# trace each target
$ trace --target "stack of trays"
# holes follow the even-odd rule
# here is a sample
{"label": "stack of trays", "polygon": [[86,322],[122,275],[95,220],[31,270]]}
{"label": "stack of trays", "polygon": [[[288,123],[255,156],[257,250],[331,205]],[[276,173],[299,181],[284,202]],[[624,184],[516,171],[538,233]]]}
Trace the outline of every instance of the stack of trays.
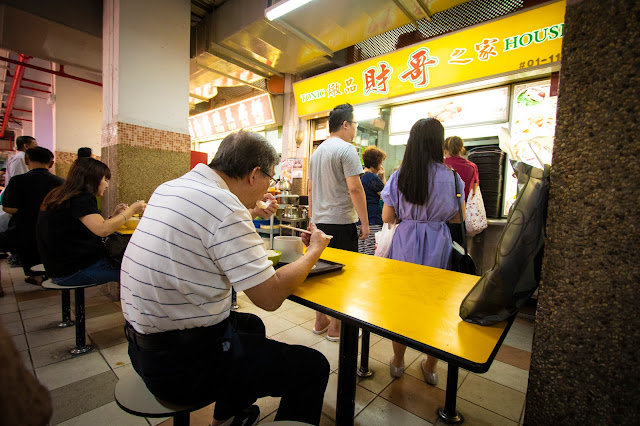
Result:
{"label": "stack of trays", "polygon": [[478,169],[480,183],[479,184],[485,207],[487,218],[500,218],[502,201],[503,179],[505,156],[504,152],[496,146],[484,146],[484,147],[469,148],[468,160],[476,164]]}

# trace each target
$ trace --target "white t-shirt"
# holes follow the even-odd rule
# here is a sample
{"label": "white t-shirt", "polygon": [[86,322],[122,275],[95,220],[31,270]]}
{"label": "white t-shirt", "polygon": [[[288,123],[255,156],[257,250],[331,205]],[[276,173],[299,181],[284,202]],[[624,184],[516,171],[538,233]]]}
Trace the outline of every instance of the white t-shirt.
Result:
{"label": "white t-shirt", "polygon": [[8,186],[10,179],[14,176],[23,174],[29,171],[28,167],[25,161],[25,151],[19,151],[8,160],[5,177],[5,187]]}
{"label": "white t-shirt", "polygon": [[337,137],[330,137],[320,144],[311,157],[309,165],[309,175],[312,182],[312,219],[313,223],[332,224],[351,224],[358,221],[358,216],[350,196],[346,178],[353,176],[359,176],[364,172],[355,147],[351,144]]}
{"label": "white t-shirt", "polygon": [[268,260],[262,240],[255,230],[250,213],[229,189],[221,177],[205,164],[198,164],[195,168],[180,178],[162,184],[153,192],[142,218],[127,247],[121,267],[121,301],[125,319],[140,333],[145,334],[172,330],[215,325],[228,317],[231,304],[231,285],[237,291],[249,289],[265,281],[275,274],[272,263]]}

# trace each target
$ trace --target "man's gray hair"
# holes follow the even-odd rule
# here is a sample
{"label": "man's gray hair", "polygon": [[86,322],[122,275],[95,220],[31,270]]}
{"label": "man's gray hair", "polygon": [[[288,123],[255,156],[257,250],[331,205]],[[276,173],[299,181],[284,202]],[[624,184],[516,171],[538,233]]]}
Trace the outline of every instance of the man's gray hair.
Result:
{"label": "man's gray hair", "polygon": [[242,178],[248,175],[255,167],[259,167],[263,172],[268,173],[276,166],[279,160],[277,152],[268,140],[257,132],[241,131],[230,134],[224,138],[213,160],[208,166],[215,170],[222,172],[232,178]]}

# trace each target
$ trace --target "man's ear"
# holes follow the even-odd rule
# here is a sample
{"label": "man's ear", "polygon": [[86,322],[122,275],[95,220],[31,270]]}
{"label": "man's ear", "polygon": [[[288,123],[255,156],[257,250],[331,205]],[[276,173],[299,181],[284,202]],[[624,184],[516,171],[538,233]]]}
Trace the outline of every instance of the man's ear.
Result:
{"label": "man's ear", "polygon": [[28,166],[30,163],[30,161],[28,157],[27,159],[26,155],[24,159],[26,165]]}
{"label": "man's ear", "polygon": [[255,180],[260,172],[260,167],[254,167],[254,168],[250,173],[248,176],[249,182],[252,186],[255,182]]}
{"label": "man's ear", "polygon": [[49,164],[48,168],[51,169],[53,166],[55,161],[53,159]]}

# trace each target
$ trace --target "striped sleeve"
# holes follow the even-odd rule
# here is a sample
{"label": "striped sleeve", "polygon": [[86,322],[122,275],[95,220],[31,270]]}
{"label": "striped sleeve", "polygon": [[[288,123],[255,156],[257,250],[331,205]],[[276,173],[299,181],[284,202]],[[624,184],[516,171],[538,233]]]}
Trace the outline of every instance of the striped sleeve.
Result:
{"label": "striped sleeve", "polygon": [[253,287],[265,281],[275,274],[272,263],[268,259],[262,240],[256,231],[249,213],[246,209],[237,209],[227,215],[219,225],[211,239],[207,249],[219,268],[237,291],[243,291]]}

